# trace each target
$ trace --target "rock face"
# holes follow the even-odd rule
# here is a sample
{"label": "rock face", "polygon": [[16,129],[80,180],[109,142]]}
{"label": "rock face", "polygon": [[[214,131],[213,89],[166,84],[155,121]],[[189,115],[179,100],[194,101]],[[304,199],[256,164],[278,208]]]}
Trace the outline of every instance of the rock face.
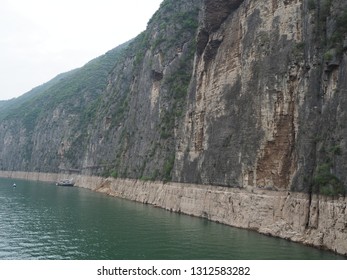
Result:
{"label": "rock face", "polygon": [[[324,213],[322,207],[330,208],[330,199],[341,200],[347,189],[347,93],[347,2],[343,0],[203,0],[165,0],[149,22],[147,29],[136,38],[96,59],[85,66],[47,84],[11,103],[0,102],[0,169],[35,172],[63,172],[107,177],[165,181],[239,188],[249,191],[268,190],[282,192],[303,192],[304,202],[296,207],[305,208],[311,218],[299,223],[305,233],[315,232],[314,213]],[[294,220],[304,212],[288,211]],[[271,212],[287,208],[278,202]]]}
{"label": "rock face", "polygon": [[[198,33],[197,52],[195,65],[185,118],[181,130],[182,139],[176,154],[174,179],[178,181],[237,186],[251,186],[282,190],[289,189],[309,191],[312,186],[323,189],[328,187],[317,179],[325,172],[319,170],[327,163],[332,182],[336,179],[334,190],[346,184],[346,177],[343,173],[345,159],[345,148],[346,130],[330,121],[338,119],[344,115],[337,106],[344,104],[346,96],[340,93],[345,90],[346,53],[342,52],[339,57],[339,63],[329,68],[329,62],[322,58],[322,53],[333,46],[328,42],[324,48],[321,44],[322,37],[330,39],[333,32],[324,29],[323,25],[333,24],[333,15],[339,19],[338,11],[346,8],[342,1],[333,1],[328,8],[318,1],[310,8],[308,1],[264,1],[212,1],[205,1],[203,24]],[[327,18],[323,18],[318,10],[323,8],[329,10]]]}

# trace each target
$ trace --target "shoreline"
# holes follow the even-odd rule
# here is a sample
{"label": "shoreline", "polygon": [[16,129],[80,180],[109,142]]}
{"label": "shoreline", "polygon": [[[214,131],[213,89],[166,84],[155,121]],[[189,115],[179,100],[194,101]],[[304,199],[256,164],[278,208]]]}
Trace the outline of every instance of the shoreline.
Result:
{"label": "shoreline", "polygon": [[[347,199],[342,197],[337,199],[314,194],[311,201],[306,193],[294,193],[286,191],[273,191],[258,189],[244,189],[170,182],[166,183],[156,181],[144,181],[132,179],[119,179],[80,175],[72,176],[76,186],[107,194],[116,197],[152,205],[174,212],[205,218],[212,221],[235,227],[253,230],[266,235],[285,239],[321,249],[329,250],[347,257]],[[65,174],[32,172],[0,171],[0,177],[37,181],[54,182],[67,178]]]}

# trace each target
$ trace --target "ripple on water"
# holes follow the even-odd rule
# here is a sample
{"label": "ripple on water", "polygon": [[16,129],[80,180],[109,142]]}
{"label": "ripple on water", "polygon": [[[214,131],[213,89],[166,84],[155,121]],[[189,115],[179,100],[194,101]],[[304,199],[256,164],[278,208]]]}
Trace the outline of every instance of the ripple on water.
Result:
{"label": "ripple on water", "polygon": [[[0,259],[145,259],[287,259],[296,258],[314,259],[335,258],[332,254],[316,250],[282,240],[266,237],[249,231],[236,229],[200,219],[172,213],[149,206],[112,198],[85,190],[76,188],[60,188],[43,183],[22,181],[14,191],[10,188],[0,188]],[[3,182],[0,178],[0,185],[11,186],[13,182]]]}

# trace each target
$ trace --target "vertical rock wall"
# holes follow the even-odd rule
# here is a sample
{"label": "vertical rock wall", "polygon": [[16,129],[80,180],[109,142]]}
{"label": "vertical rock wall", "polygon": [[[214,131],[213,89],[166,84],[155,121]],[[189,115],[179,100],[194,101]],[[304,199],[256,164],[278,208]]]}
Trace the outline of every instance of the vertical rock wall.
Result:
{"label": "vertical rock wall", "polygon": [[[344,252],[345,244],[346,217],[345,196],[347,189],[347,78],[347,2],[343,0],[203,0],[165,0],[148,24],[147,30],[118,50],[93,62],[81,72],[76,70],[71,78],[61,80],[50,87],[56,90],[38,96],[25,106],[23,117],[18,113],[9,114],[0,122],[0,169],[8,170],[55,172],[64,171],[84,175],[139,179],[146,181],[165,181],[213,186],[229,187],[225,192],[242,193],[242,198],[235,199],[199,191],[188,195],[185,203],[173,198],[182,194],[179,189],[166,190],[158,196],[165,200],[172,197],[180,206],[170,208],[200,216],[208,215],[212,219],[241,227],[254,228],[259,231]],[[96,69],[107,70],[107,83],[90,90]],[[140,181],[127,197],[134,200],[139,186],[152,185]],[[265,190],[270,192],[271,199],[262,206],[259,201],[268,199]],[[189,204],[199,203],[198,211],[190,210]],[[229,210],[239,204],[239,211]],[[294,191],[303,194],[286,195]]]}
{"label": "vertical rock wall", "polygon": [[[306,1],[300,0],[284,1],[260,0],[258,1],[223,1],[215,2],[205,1],[202,22],[197,37],[197,49],[193,75],[184,123],[181,129],[181,141],[177,148],[174,179],[178,181],[233,186],[254,187],[278,190],[299,190],[310,191],[327,188],[338,189],[317,181],[325,157],[330,159],[330,177],[345,186],[346,178],[339,164],[346,155],[345,140],[346,136],[344,126],[337,127],[344,117],[342,107],[345,101],[345,79],[342,78],[346,72],[346,49],[341,47],[339,55],[332,58],[329,63],[323,55],[330,47],[328,43],[322,43],[333,36],[339,18],[344,18],[346,13],[346,4],[342,1],[330,1],[329,8],[324,1]],[[335,148],[335,152],[320,153],[324,144],[327,150]],[[322,16],[323,8],[328,12]]]}

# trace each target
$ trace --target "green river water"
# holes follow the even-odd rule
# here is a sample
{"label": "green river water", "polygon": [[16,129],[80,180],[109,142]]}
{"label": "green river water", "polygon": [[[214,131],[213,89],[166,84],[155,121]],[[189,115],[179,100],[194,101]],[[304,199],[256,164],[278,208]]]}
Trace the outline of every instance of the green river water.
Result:
{"label": "green river water", "polygon": [[[61,187],[48,183],[8,179],[0,179],[0,260],[25,260],[29,259],[44,260],[82,260],[86,259],[97,260],[147,260],[218,259],[222,260],[291,259],[343,259],[343,257],[329,252],[308,247],[281,239],[266,236],[250,231],[234,228],[202,219],[170,212],[150,206],[111,197],[81,188],[71,187]],[[17,187],[11,187],[15,181]]]}

